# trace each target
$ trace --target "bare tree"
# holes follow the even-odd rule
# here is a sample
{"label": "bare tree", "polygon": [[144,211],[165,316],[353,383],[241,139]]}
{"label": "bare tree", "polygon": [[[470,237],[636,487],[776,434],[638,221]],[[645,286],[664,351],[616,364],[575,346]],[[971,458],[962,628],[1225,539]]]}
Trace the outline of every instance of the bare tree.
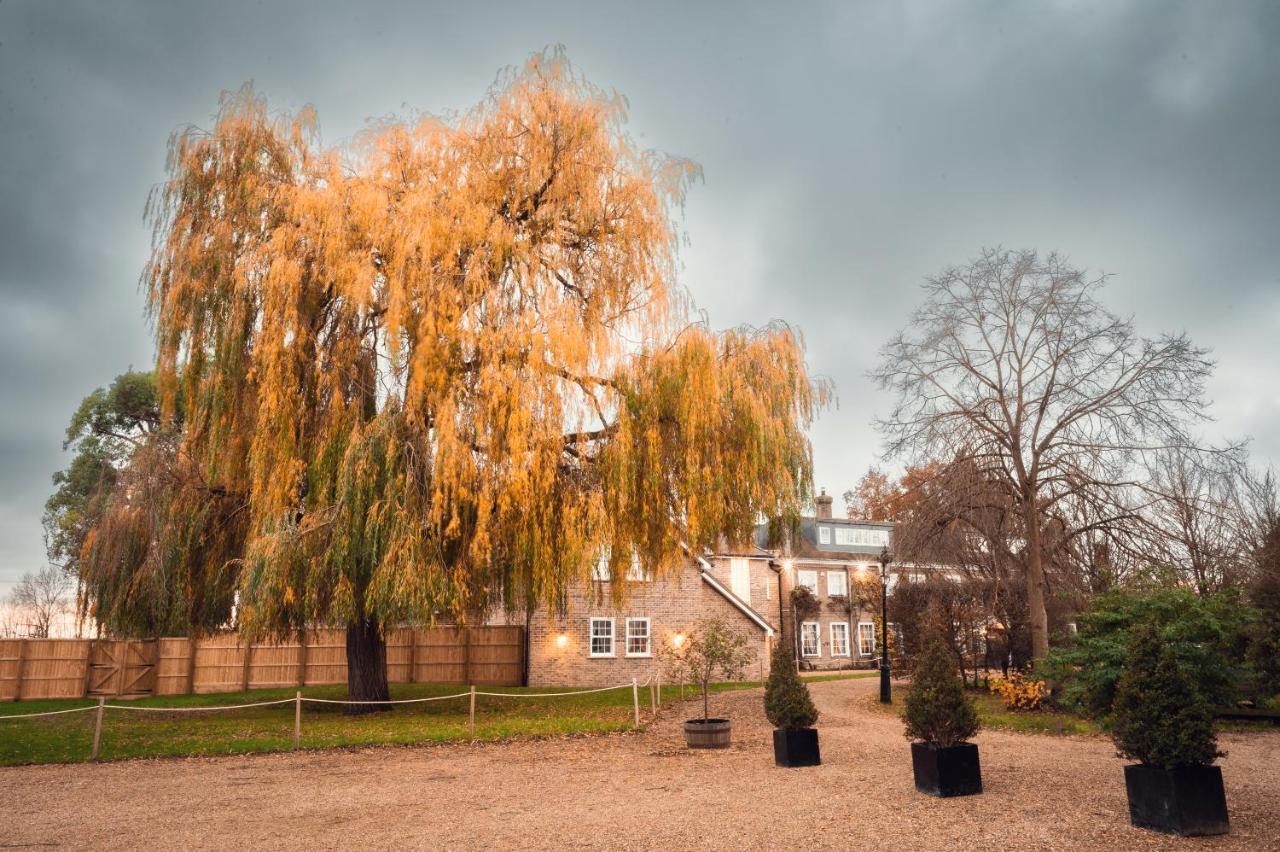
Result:
{"label": "bare tree", "polygon": [[1064,503],[1088,504],[1096,527],[1133,513],[1123,496],[1138,483],[1138,464],[1144,455],[1164,447],[1193,445],[1185,425],[1206,416],[1202,387],[1213,365],[1182,333],[1149,340],[1138,336],[1131,321],[1111,314],[1095,298],[1105,278],[1088,278],[1056,255],[988,249],[968,266],[949,269],[925,283],[926,297],[907,327],[887,343],[872,377],[897,397],[891,414],[878,422],[891,458],[953,458],[972,463],[1005,491],[1021,519],[1020,559],[1025,576],[1033,656],[1042,659],[1049,647],[1046,605],[1046,562],[1052,548],[1065,546],[1067,535],[1045,540]]}
{"label": "bare tree", "polygon": [[1238,460],[1226,454],[1205,454],[1172,447],[1154,454],[1148,462],[1149,479],[1144,488],[1157,498],[1143,515],[1149,527],[1149,552],[1175,571],[1203,596],[1244,580],[1248,553],[1247,518],[1238,499],[1239,477],[1244,471]]}
{"label": "bare tree", "polygon": [[28,572],[18,581],[10,592],[9,601],[17,621],[26,626],[24,633],[30,638],[48,638],[55,621],[60,615],[70,612],[70,594],[73,588],[72,579],[62,570],[51,564],[34,573]]}

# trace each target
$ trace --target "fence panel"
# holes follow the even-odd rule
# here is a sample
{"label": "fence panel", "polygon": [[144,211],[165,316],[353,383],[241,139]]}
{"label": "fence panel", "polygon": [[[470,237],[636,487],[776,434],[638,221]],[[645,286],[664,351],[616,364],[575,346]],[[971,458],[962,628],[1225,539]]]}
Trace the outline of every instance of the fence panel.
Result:
{"label": "fence panel", "polygon": [[[347,676],[345,630],[320,628],[290,642],[245,645],[235,634],[220,634],[194,640],[169,637],[156,640],[0,639],[0,700],[97,696],[171,695],[241,691],[245,689],[346,683]],[[388,680],[393,683],[415,682],[490,685],[520,685],[523,674],[524,629],[519,626],[487,626],[464,628],[448,626],[425,629],[400,628],[387,633]]]}

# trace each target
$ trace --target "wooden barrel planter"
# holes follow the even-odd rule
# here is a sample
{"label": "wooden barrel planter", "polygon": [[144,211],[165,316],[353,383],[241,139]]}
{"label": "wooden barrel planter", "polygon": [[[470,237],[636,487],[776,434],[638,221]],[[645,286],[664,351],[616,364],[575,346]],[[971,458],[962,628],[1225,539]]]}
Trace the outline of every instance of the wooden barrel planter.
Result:
{"label": "wooden barrel planter", "polygon": [[726,719],[687,720],[684,724],[684,730],[688,747],[705,749],[728,748],[731,743],[731,721]]}

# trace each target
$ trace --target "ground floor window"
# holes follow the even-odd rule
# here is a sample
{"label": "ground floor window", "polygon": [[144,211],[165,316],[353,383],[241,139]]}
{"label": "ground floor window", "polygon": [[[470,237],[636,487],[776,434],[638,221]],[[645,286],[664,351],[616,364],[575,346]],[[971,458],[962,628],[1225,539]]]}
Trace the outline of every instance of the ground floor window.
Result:
{"label": "ground floor window", "polygon": [[651,657],[650,618],[626,618],[626,641],[625,656],[630,657]]}
{"label": "ground floor window", "polygon": [[830,625],[830,652],[832,656],[846,657],[850,656],[849,642],[849,627],[848,623],[842,622],[832,622]]}
{"label": "ground floor window", "polygon": [[614,657],[614,622],[612,618],[591,618],[590,623],[590,640],[589,653],[591,657]]}
{"label": "ground floor window", "polygon": [[859,622],[858,627],[858,643],[860,656],[872,656],[876,653],[875,630],[875,625],[871,622]]}
{"label": "ground floor window", "polygon": [[820,626],[818,622],[805,622],[801,624],[801,657],[816,657],[820,655]]}

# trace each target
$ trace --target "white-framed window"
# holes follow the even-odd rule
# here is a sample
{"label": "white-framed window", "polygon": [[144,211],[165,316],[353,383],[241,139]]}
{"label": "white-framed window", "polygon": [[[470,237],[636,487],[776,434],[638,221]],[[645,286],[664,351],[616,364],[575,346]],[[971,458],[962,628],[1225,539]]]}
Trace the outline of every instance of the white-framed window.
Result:
{"label": "white-framed window", "polygon": [[831,622],[830,627],[830,654],[834,657],[850,657],[849,634],[849,624],[845,622]]}
{"label": "white-framed window", "polygon": [[615,657],[614,646],[614,618],[596,618],[592,617],[590,621],[589,657]]}
{"label": "white-framed window", "polygon": [[609,565],[610,551],[606,546],[593,566],[592,573],[592,580],[599,582],[606,582],[610,580],[610,569]]}
{"label": "white-framed window", "polygon": [[819,526],[819,544],[831,544],[831,528],[826,526]]}
{"label": "white-framed window", "polygon": [[817,657],[821,655],[820,640],[820,624],[816,622],[802,622],[801,627],[801,657]]}
{"label": "white-framed window", "polygon": [[650,571],[642,564],[638,554],[633,553],[631,562],[628,568],[627,575],[627,580],[633,582],[646,582],[650,581],[652,576]]}
{"label": "white-framed window", "polygon": [[847,574],[842,570],[838,571],[830,571],[826,572],[827,589],[828,596],[847,596],[848,592],[847,581]]}
{"label": "white-framed window", "polygon": [[870,529],[841,527],[836,529],[835,540],[836,545],[853,546],[887,546],[889,538],[888,530],[880,529]]}
{"label": "white-framed window", "polygon": [[806,587],[816,596],[818,593],[818,572],[811,570],[801,570],[796,573],[797,581],[797,586],[802,586]]}
{"label": "white-framed window", "polygon": [[876,651],[875,626],[873,622],[859,622],[857,626],[858,634],[858,651],[860,656],[874,656]]}
{"label": "white-framed window", "polygon": [[625,657],[651,657],[651,639],[650,618],[645,618],[627,618],[625,624]]}

